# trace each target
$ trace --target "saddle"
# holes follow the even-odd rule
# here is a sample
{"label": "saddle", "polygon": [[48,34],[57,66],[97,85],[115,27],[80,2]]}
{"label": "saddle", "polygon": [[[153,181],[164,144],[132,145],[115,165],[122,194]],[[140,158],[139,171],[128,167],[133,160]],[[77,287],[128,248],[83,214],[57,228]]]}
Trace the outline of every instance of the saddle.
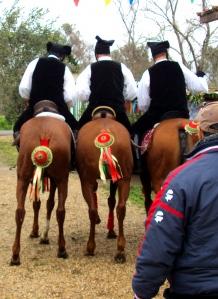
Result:
{"label": "saddle", "polygon": [[95,108],[92,112],[92,120],[98,119],[101,118],[105,118],[116,119],[116,114],[115,112],[111,107],[107,106],[99,106]]}
{"label": "saddle", "polygon": [[33,116],[35,116],[40,113],[45,112],[50,112],[59,114],[59,113],[57,105],[53,102],[49,100],[44,100],[40,101],[34,105],[34,112]]}

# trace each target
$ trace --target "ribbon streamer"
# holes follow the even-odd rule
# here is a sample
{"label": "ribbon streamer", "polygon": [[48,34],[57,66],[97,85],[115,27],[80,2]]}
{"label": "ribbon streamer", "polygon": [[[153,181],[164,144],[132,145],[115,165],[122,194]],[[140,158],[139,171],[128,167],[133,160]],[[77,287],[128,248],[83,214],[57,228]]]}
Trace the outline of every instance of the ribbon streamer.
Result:
{"label": "ribbon streamer", "polygon": [[76,6],[78,6],[79,2],[79,0],[74,0],[75,7]]}
{"label": "ribbon streamer", "polygon": [[111,146],[114,142],[114,137],[110,132],[106,130],[102,130],[102,131],[95,139],[94,143],[96,147],[100,149],[99,167],[100,177],[104,183],[107,179],[109,176],[113,182],[115,182],[121,178],[122,178],[122,173],[121,168],[116,158],[112,153],[111,150]]}

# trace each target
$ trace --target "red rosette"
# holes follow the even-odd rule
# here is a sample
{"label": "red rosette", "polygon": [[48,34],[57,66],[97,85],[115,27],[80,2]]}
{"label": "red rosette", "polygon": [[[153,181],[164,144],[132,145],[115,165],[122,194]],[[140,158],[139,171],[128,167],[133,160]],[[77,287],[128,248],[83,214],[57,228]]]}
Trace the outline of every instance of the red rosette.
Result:
{"label": "red rosette", "polygon": [[95,146],[99,148],[102,148],[111,146],[114,142],[114,138],[112,134],[108,132],[104,132],[106,131],[102,132],[95,138]]}
{"label": "red rosette", "polygon": [[40,151],[35,152],[33,157],[35,164],[39,165],[40,166],[45,165],[48,159],[48,156],[46,152],[42,150],[38,150]]}

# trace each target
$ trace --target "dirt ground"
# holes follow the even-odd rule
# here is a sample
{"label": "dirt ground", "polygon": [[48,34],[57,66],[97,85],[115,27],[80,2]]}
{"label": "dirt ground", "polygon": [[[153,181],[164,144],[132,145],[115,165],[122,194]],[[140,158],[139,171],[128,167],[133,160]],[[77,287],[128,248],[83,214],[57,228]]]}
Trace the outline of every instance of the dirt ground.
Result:
{"label": "dirt ground", "polygon": [[[71,173],[69,181],[69,191],[66,206],[65,230],[66,246],[69,256],[66,260],[56,258],[57,250],[57,225],[54,211],[52,216],[50,234],[50,245],[40,245],[38,239],[30,239],[29,236],[31,229],[33,219],[32,204],[28,198],[26,200],[26,214],[22,230],[21,241],[21,266],[9,266],[11,255],[11,248],[14,240],[15,232],[15,220],[14,218],[16,206],[15,189],[16,191],[16,169],[9,170],[9,167],[0,166],[0,217],[1,237],[0,246],[1,250],[0,261],[0,299],[22,299],[26,298],[43,299],[83,299],[94,299],[98,298],[105,299],[132,299],[133,295],[131,287],[131,281],[134,270],[138,242],[144,231],[144,221],[145,217],[144,210],[128,202],[125,223],[126,249],[127,259],[126,264],[116,264],[113,259],[116,249],[116,240],[110,240],[106,239],[107,202],[107,190],[100,184],[98,193],[99,201],[99,212],[102,222],[97,226],[96,233],[96,253],[94,257],[88,257],[84,255],[87,240],[89,231],[89,224],[87,208],[86,204],[82,196],[78,177],[76,173]],[[40,217],[40,231],[43,230],[45,222],[45,206],[47,194],[42,196],[42,203]],[[162,298],[162,290],[156,298]]]}

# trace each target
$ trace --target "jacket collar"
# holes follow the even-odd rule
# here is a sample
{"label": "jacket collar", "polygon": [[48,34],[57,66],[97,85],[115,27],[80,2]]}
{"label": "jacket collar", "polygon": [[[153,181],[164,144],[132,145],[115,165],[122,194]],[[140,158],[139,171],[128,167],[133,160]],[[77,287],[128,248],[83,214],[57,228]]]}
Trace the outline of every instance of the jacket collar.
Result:
{"label": "jacket collar", "polygon": [[187,160],[191,159],[197,156],[197,155],[211,151],[218,151],[218,133],[217,133],[206,137],[198,142],[192,150],[191,152],[186,154],[185,156]]}

